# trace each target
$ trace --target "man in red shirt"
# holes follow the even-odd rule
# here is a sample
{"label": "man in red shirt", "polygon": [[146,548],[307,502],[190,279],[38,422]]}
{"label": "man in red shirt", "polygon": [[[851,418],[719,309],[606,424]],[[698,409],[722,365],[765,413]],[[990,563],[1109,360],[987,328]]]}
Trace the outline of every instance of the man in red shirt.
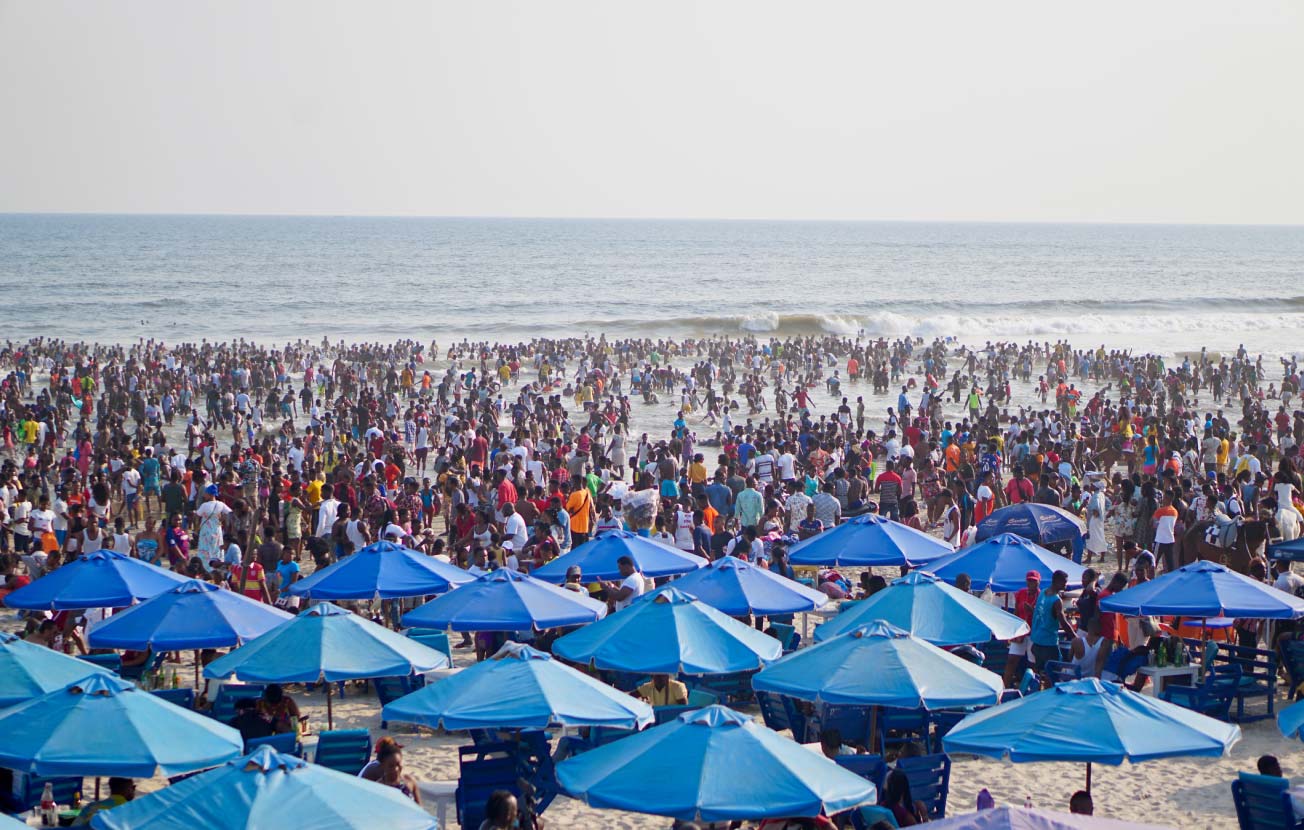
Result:
{"label": "man in red shirt", "polygon": [[1025,477],[1022,465],[1016,465],[1013,470],[1013,476],[1007,483],[1004,489],[1007,503],[1013,505],[1032,501],[1034,496],[1034,489],[1030,480]]}
{"label": "man in red shirt", "polygon": [[[1037,600],[1041,592],[1040,585],[1040,573],[1030,569],[1025,576],[1025,587],[1015,593],[1013,613],[1031,627],[1032,619]],[[1017,688],[1019,678],[1017,672],[1023,658],[1027,655],[1030,641],[1027,636],[1011,639],[1003,677],[1006,688]]]}

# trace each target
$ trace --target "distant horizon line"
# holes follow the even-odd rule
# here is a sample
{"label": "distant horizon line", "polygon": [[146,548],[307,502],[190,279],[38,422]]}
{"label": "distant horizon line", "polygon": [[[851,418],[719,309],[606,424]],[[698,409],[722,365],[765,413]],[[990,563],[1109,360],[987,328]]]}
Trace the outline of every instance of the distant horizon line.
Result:
{"label": "distant horizon line", "polygon": [[1175,221],[992,219],[892,219],[846,218],[688,217],[583,216],[410,214],[398,213],[257,213],[186,211],[168,212],[146,211],[0,211],[0,217],[34,216],[45,217],[263,218],[290,219],[385,219],[410,220],[487,221],[627,222],[686,222],[825,224],[933,224],[956,225],[1048,225],[1134,227],[1219,227],[1304,228],[1304,222],[1195,222]]}

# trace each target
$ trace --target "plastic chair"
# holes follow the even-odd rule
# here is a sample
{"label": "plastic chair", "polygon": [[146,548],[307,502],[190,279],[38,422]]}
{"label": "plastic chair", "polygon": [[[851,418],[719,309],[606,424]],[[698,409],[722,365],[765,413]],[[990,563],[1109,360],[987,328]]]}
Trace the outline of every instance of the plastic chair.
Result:
{"label": "plastic chair", "polygon": [[888,770],[886,762],[882,755],[860,755],[839,755],[833,759],[839,766],[872,783],[881,791],[883,788]]}
{"label": "plastic chair", "polygon": [[945,816],[951,766],[950,757],[942,753],[923,756],[897,759],[897,768],[905,772],[909,781],[912,798],[928,806],[930,819],[937,820]]}
{"label": "plastic chair", "polygon": [[195,704],[195,690],[192,688],[173,688],[169,689],[160,689],[151,691],[151,694],[174,704],[190,710],[194,710]]}
{"label": "plastic chair", "polygon": [[105,653],[101,654],[91,654],[78,656],[81,660],[110,670],[116,673],[120,672],[121,668],[121,656],[116,653]]}
{"label": "plastic chair", "polygon": [[[818,730],[834,729],[838,731],[846,743],[872,749],[868,746],[871,715],[871,707],[842,705],[837,706],[824,704],[817,707]],[[819,735],[811,735],[812,740],[818,739]]]}
{"label": "plastic chair", "polygon": [[1025,670],[1019,685],[1018,689],[1023,696],[1039,691],[1041,687],[1039,679],[1033,669],[1030,668]]}
{"label": "plastic chair", "polygon": [[780,696],[792,736],[797,743],[808,743],[808,728],[810,719],[798,709],[796,702],[787,696]]}
{"label": "plastic chair", "polygon": [[[374,678],[373,681],[381,707],[393,701],[424,687],[425,679],[423,675],[416,674],[405,677],[390,677]],[[381,720],[381,729],[388,729],[387,721]]]}
{"label": "plastic chair", "polygon": [[371,759],[371,744],[369,732],[365,729],[351,729],[320,732],[312,762],[350,775],[357,775]]}
{"label": "plastic chair", "polygon": [[83,779],[79,777],[47,777],[15,771],[12,791],[0,791],[0,804],[6,812],[18,814],[31,810],[40,805],[45,784],[50,782],[56,803],[68,804],[74,802],[74,796],[82,790]]}
{"label": "plastic chair", "polygon": [[1161,699],[1223,721],[1230,721],[1230,707],[1240,686],[1242,675],[1240,665],[1216,665],[1210,668],[1198,685],[1192,686],[1169,683],[1160,694]]}
{"label": "plastic chair", "polygon": [[767,727],[775,731],[782,731],[791,728],[782,701],[777,696],[767,692],[757,691],[755,693],[757,703],[761,713],[763,721]]}
{"label": "plastic chair", "polygon": [[146,674],[158,670],[163,664],[166,656],[165,652],[155,652],[151,650],[144,662],[133,666],[121,666],[118,670],[119,676],[124,679],[138,681],[144,678]]}
{"label": "plastic chair", "polygon": [[287,732],[260,738],[249,739],[244,742],[244,750],[246,755],[260,746],[268,746],[279,753],[297,756],[302,756],[302,748],[297,733]]}
{"label": "plastic chair", "polygon": [[1291,798],[1288,791],[1290,783],[1287,779],[1241,772],[1231,786],[1234,805],[1241,830],[1297,830],[1304,827],[1304,822],[1295,821]]}
{"label": "plastic chair", "polygon": [[896,710],[884,708],[878,717],[878,752],[886,757],[888,748],[915,742],[927,745],[929,728],[929,713],[925,710]]}
{"label": "plastic chair", "polygon": [[437,631],[429,629],[412,629],[407,632],[407,637],[447,656],[451,667],[453,659],[451,644],[447,632]]}
{"label": "plastic chair", "polygon": [[1301,687],[1304,683],[1304,640],[1296,639],[1282,639],[1279,644],[1290,685],[1288,692],[1289,699],[1294,700],[1301,696]]}
{"label": "plastic chair", "polygon": [[793,625],[778,623],[772,623],[770,627],[774,635],[779,641],[785,654],[790,653],[796,650],[799,646],[801,638],[799,633]]}
{"label": "plastic chair", "polygon": [[1083,678],[1081,666],[1061,661],[1048,661],[1043,669],[1053,684],[1057,684]]}
{"label": "plastic chair", "polygon": [[228,723],[235,718],[235,702],[240,699],[257,699],[261,697],[265,689],[264,684],[235,684],[225,683],[220,687],[208,713],[210,717],[223,723]]}

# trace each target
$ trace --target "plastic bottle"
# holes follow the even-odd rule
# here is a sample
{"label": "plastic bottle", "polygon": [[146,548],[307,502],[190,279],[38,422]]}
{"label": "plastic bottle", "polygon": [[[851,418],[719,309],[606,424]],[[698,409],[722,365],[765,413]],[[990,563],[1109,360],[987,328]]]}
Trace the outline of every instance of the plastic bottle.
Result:
{"label": "plastic bottle", "polygon": [[57,808],[53,794],[52,783],[47,782],[43,789],[40,806],[42,825],[48,827],[57,826],[58,817],[57,814]]}

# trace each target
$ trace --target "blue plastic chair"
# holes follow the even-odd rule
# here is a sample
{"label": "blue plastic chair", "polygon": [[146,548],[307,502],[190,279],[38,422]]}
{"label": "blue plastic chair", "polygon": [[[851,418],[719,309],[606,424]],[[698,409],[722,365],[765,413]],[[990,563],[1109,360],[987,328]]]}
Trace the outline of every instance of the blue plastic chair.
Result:
{"label": "blue plastic chair", "polygon": [[838,765],[862,778],[871,782],[881,791],[883,789],[888,769],[885,759],[880,755],[839,755],[833,759]]}
{"label": "blue plastic chair", "polygon": [[196,697],[194,688],[173,688],[171,689],[163,689],[153,690],[151,694],[174,704],[190,710],[194,710]]}
{"label": "blue plastic chair", "polygon": [[797,704],[792,698],[785,696],[780,696],[793,739],[799,743],[809,743],[808,734],[809,718],[799,710]]}
{"label": "blue plastic chair", "polygon": [[411,639],[446,655],[451,666],[453,659],[451,644],[447,632],[436,631],[428,629],[412,629],[407,632],[407,636]]}
{"label": "blue plastic chair", "polygon": [[778,696],[768,692],[756,691],[755,696],[763,721],[767,727],[775,731],[782,731],[791,728],[782,701]]}
{"label": "blue plastic chair", "polygon": [[784,653],[790,653],[796,650],[800,646],[801,636],[794,626],[789,624],[776,623],[772,623],[770,627],[774,634],[781,644]]}
{"label": "blue plastic chair", "polygon": [[1019,685],[1018,689],[1024,697],[1040,690],[1041,686],[1039,678],[1032,668],[1025,670]]}
{"label": "blue plastic chair", "polygon": [[73,803],[75,794],[82,791],[83,778],[79,777],[48,777],[14,771],[14,786],[12,791],[0,791],[0,802],[5,812],[17,814],[31,810],[40,805],[45,784],[50,782],[56,803]]}
{"label": "blue plastic chair", "polygon": [[917,710],[883,709],[878,717],[878,752],[886,757],[888,748],[917,742],[927,746],[929,730],[929,713],[922,709]]}
{"label": "blue plastic chair", "polygon": [[297,733],[287,732],[260,738],[246,739],[244,750],[246,754],[250,753],[259,746],[268,746],[277,752],[289,755],[302,756],[302,748]]}
{"label": "blue plastic chair", "polygon": [[912,797],[928,807],[930,820],[938,820],[945,817],[951,767],[951,761],[946,754],[934,754],[909,758],[898,758],[897,768],[903,771],[909,780]]}
{"label": "blue plastic chair", "polygon": [[[838,731],[846,743],[872,749],[868,746],[871,715],[871,707],[842,705],[824,705],[817,707],[819,730],[834,729]],[[818,735],[810,737],[817,739]]]}
{"label": "blue plastic chair", "polygon": [[[415,674],[405,677],[388,677],[374,678],[373,682],[380,704],[382,708],[389,703],[424,687],[425,683],[424,675]],[[387,720],[381,720],[381,729],[388,729]]]}
{"label": "blue plastic chair", "polygon": [[1295,821],[1291,798],[1288,790],[1291,783],[1287,779],[1241,772],[1232,784],[1232,794],[1240,830],[1297,830],[1304,827],[1304,822]]}
{"label": "blue plastic chair", "polygon": [[1068,662],[1058,661],[1048,661],[1044,667],[1045,673],[1050,679],[1053,684],[1057,684],[1082,678],[1082,670],[1080,666]]}
{"label": "blue plastic chair", "polygon": [[225,683],[220,687],[209,711],[209,716],[223,723],[230,723],[234,718],[236,713],[235,708],[236,701],[240,699],[260,699],[265,689],[264,684],[235,684]]}
{"label": "blue plastic chair", "polygon": [[1226,722],[1230,720],[1230,708],[1241,682],[1242,672],[1239,665],[1212,665],[1198,685],[1192,686],[1169,683],[1160,694],[1161,699]]}
{"label": "blue plastic chair", "polygon": [[118,670],[118,675],[124,679],[138,681],[144,678],[146,674],[160,669],[164,662],[166,656],[165,652],[155,652],[151,650],[144,662],[133,666],[121,666]]}
{"label": "blue plastic chair", "polygon": [[78,656],[81,660],[110,670],[116,673],[121,670],[121,656],[116,653],[103,653],[101,654],[91,654]]}
{"label": "blue plastic chair", "polygon": [[371,744],[369,732],[365,729],[351,729],[347,730],[330,730],[319,733],[318,740],[314,753],[313,762],[349,775],[357,775],[371,759]]}

